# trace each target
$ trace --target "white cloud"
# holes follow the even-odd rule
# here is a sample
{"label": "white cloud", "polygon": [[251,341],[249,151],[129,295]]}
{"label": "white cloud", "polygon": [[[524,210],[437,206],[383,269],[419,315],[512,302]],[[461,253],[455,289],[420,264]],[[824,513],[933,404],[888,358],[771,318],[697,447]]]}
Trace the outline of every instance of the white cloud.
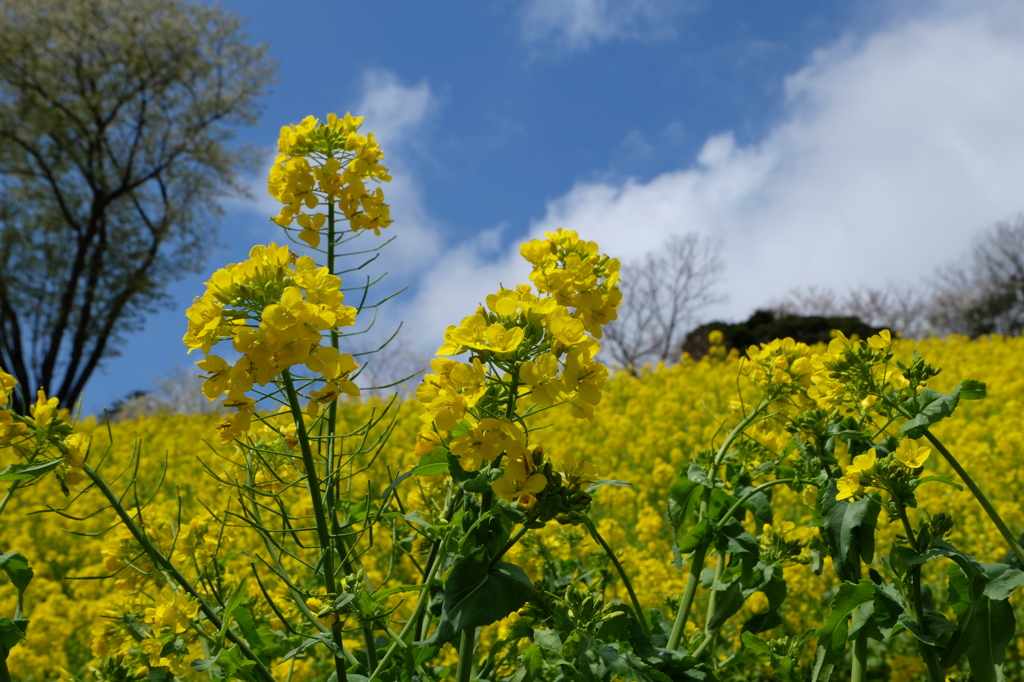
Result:
{"label": "white cloud", "polygon": [[422,81],[414,85],[405,85],[393,72],[383,69],[368,69],[361,76],[362,97],[354,113],[365,117],[365,125],[368,130],[372,130],[377,138],[396,145],[406,145],[435,108],[436,98],[427,82]]}
{"label": "white cloud", "polygon": [[425,208],[422,190],[410,165],[410,156],[422,152],[418,141],[423,127],[438,107],[437,98],[426,81],[407,86],[391,71],[374,68],[363,73],[361,80],[362,92],[359,103],[353,112],[364,117],[363,130],[371,131],[380,142],[385,154],[385,163],[394,179],[383,187],[396,229],[402,236],[389,245],[382,260],[386,260],[388,269],[402,278],[401,284],[408,283],[406,277],[427,266],[440,250],[440,227]]}
{"label": "white cloud", "polygon": [[593,44],[618,40],[658,40],[675,37],[675,32],[672,21],[676,15],[686,10],[690,4],[681,0],[528,0],[522,10],[521,27],[524,39],[529,43],[550,45],[567,50],[585,50]]}
{"label": "white cloud", "polygon": [[[632,259],[659,245],[669,234],[696,231],[720,238],[726,246],[728,306],[716,312],[736,319],[796,286],[815,283],[838,289],[927,276],[938,265],[964,252],[974,232],[1024,209],[1024,77],[1024,6],[1017,2],[947,2],[895,21],[867,36],[847,39],[815,54],[806,66],[786,81],[785,116],[760,142],[740,147],[729,131],[709,138],[693,163],[645,182],[579,182],[570,192],[548,204],[545,216],[530,227],[528,238],[561,226],[576,230],[619,258]],[[432,338],[495,287],[499,279],[522,282],[527,269],[515,252],[494,259],[465,246],[428,275],[413,307]]]}

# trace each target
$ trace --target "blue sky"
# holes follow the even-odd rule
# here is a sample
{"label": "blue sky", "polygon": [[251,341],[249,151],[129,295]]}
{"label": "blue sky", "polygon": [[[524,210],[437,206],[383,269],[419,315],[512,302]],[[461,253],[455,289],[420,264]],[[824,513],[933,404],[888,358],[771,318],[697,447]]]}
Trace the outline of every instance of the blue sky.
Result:
{"label": "blue sky", "polygon": [[[507,0],[467,3],[310,1],[297,13],[268,0],[228,0],[221,5],[246,17],[253,42],[267,42],[281,69],[258,126],[239,131],[239,139],[264,148],[269,165],[279,126],[330,112],[362,114],[383,145],[395,181],[385,187],[395,220],[385,254],[390,286],[410,286],[388,311],[381,328],[405,320],[404,349],[427,356],[439,345],[444,326],[457,321],[500,283],[526,281],[517,245],[559,225],[576,230],[622,260],[638,259],[675,233],[696,232],[718,238],[725,248],[727,301],[707,315],[737,319],[797,286],[814,284],[845,288],[920,278],[964,252],[975,232],[1024,209],[1024,4],[1001,0],[867,1]],[[201,290],[205,275],[186,279],[173,287],[174,307],[153,317],[94,377],[85,394],[84,409],[90,413],[196,359],[183,351],[184,310]],[[247,180],[255,199],[229,199],[219,234],[226,247],[211,253],[206,272],[244,257],[251,245],[282,239],[266,217],[276,212],[261,171]]]}

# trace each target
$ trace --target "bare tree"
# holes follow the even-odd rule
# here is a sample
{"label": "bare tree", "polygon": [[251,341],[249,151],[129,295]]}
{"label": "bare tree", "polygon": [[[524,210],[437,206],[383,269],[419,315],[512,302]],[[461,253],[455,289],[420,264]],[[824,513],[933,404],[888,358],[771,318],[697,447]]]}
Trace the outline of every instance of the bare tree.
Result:
{"label": "bare tree", "polygon": [[1024,213],[1000,223],[976,237],[966,262],[950,264],[937,272],[934,283],[936,292],[929,315],[930,322],[940,333],[958,333],[974,336],[985,334],[1017,335],[1024,331]]}
{"label": "bare tree", "polygon": [[883,288],[851,289],[844,301],[845,314],[855,316],[869,325],[888,329],[906,338],[922,338],[931,331],[927,321],[927,315],[930,308],[930,301],[923,288],[906,283],[891,283]]}
{"label": "bare tree", "polygon": [[166,302],[165,287],[185,274],[200,270],[214,238],[212,219],[219,215],[219,198],[240,188],[236,175],[252,155],[230,144],[235,126],[256,123],[257,102],[272,79],[275,66],[266,56],[266,47],[248,45],[238,17],[215,6],[171,0],[0,0],[0,362],[30,395],[40,386],[66,404],[74,402],[101,361],[115,354],[120,338],[140,326],[145,314]]}
{"label": "bare tree", "polygon": [[678,359],[682,339],[696,321],[696,315],[705,307],[724,300],[724,296],[717,291],[724,268],[720,245],[716,241],[695,233],[671,236],[661,248],[649,253],[638,262],[624,264],[622,271],[623,300],[616,319],[604,331],[602,348],[614,364],[630,369],[634,373],[645,364],[659,362],[670,363]]}
{"label": "bare tree", "polygon": [[889,283],[886,287],[874,288],[852,289],[842,298],[831,288],[812,285],[791,291],[786,297],[769,305],[769,309],[781,315],[808,315],[826,317],[856,317],[869,326],[889,329],[907,338],[919,338],[928,332],[926,321],[929,308],[929,301],[919,288],[905,283]]}
{"label": "bare tree", "polygon": [[137,391],[116,405],[113,411],[116,420],[131,420],[144,416],[164,413],[192,415],[221,413],[225,410],[216,402],[209,401],[202,392],[203,379],[198,375],[195,366],[176,366],[171,368],[164,377],[154,381],[157,391]]}
{"label": "bare tree", "polygon": [[769,303],[766,308],[779,315],[793,315],[831,317],[839,316],[845,314],[841,300],[832,288],[813,285],[809,285],[801,288],[794,288],[783,298]]}

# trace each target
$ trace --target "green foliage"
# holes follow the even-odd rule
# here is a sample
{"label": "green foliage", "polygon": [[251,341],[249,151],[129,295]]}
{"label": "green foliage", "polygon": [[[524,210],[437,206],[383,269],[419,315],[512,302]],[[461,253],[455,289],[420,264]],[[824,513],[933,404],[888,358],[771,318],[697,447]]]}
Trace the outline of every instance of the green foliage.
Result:
{"label": "green foliage", "polygon": [[687,334],[682,345],[682,351],[697,359],[704,357],[709,349],[708,335],[713,331],[720,331],[723,335],[723,346],[727,349],[736,349],[743,353],[748,347],[788,337],[807,344],[826,343],[830,340],[832,331],[837,329],[849,337],[868,338],[881,330],[866,324],[856,317],[832,317],[789,315],[778,315],[772,311],[757,310],[746,321],[739,323],[710,322],[696,328]]}
{"label": "green foliage", "polygon": [[[167,304],[166,286],[202,268],[213,237],[211,222],[224,195],[239,189],[237,179],[253,155],[229,145],[235,126],[255,123],[258,111],[257,101],[273,78],[274,66],[266,57],[266,47],[248,46],[238,18],[216,7],[176,0],[43,0],[31,3],[0,1],[0,273],[0,364],[15,375],[27,391],[41,386],[65,404],[73,404],[101,360],[117,353],[117,341],[156,307]],[[26,407],[17,396],[14,402],[23,413]]]}

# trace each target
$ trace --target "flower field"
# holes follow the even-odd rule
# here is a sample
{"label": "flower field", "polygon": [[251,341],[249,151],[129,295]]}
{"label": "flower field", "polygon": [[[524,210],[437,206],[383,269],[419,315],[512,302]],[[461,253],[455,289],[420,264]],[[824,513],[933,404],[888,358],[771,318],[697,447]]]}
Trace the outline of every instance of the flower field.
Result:
{"label": "flower field", "polygon": [[1020,338],[944,339],[904,343],[884,331],[863,340],[838,333],[817,348],[785,338],[727,354],[720,331],[711,332],[705,359],[615,375],[599,360],[600,338],[622,302],[619,261],[573,231],[560,229],[521,245],[531,281],[492,293],[457,324],[451,324],[412,399],[362,397],[359,376],[376,351],[358,348],[359,335],[387,298],[341,280],[373,261],[379,248],[349,243],[392,224],[380,184],[391,180],[379,145],[359,117],[331,115],[283,127],[267,189],[283,207],[273,219],[293,245],[256,245],[246,260],[216,269],[188,311],[184,345],[202,355],[203,394],[226,409],[219,418],[166,414],[112,424],[77,420],[41,387],[33,403],[13,376],[0,368],[0,681],[108,682],[219,679],[350,682],[613,682],[900,680],[999,682],[1024,675],[1018,587],[1024,586],[1021,431],[1024,343]]}
{"label": "flower field", "polygon": [[[591,423],[562,412],[551,413],[543,441],[550,450],[569,448],[598,467],[600,477],[633,483],[633,487],[603,487],[595,494],[593,518],[627,570],[643,608],[662,610],[668,619],[685,586],[689,566],[675,567],[672,549],[673,530],[666,516],[669,488],[697,451],[712,443],[736,396],[738,357],[708,358],[650,370],[638,379],[622,373],[611,376]],[[114,515],[91,493],[67,512],[83,520],[41,510],[61,508],[68,502],[51,476],[15,495],[3,512],[3,548],[20,548],[36,572],[24,604],[32,619],[25,643],[13,649],[9,662],[13,680],[56,680],[63,668],[79,676],[111,654],[137,655],[137,644],[118,627],[115,615],[155,608],[169,587],[134,553],[126,533],[115,527],[102,536],[91,535],[114,526]],[[225,560],[221,581],[227,589],[246,579],[249,599],[260,600],[260,589],[251,578],[254,556],[267,554],[252,530],[222,515],[237,508],[237,491],[218,482],[236,466],[236,448],[218,443],[215,419],[176,415],[159,415],[107,427],[89,420],[78,427],[93,437],[92,459],[112,441],[104,471],[117,472],[134,461],[138,480],[129,493],[151,503],[144,514],[150,536],[185,562],[217,553]],[[993,500],[1011,529],[1024,529],[1024,428],[1024,338],[951,338],[899,344],[898,357],[908,358],[915,349],[944,371],[929,384],[940,390],[951,390],[959,378],[970,377],[987,383],[988,399],[965,403],[935,430]],[[597,545],[576,527],[550,522],[528,543],[512,550],[512,560],[522,563],[535,580],[546,571],[574,575],[595,572],[587,581],[626,603],[628,597]],[[983,561],[997,561],[1008,552],[970,493],[934,484],[918,491],[918,509],[933,515],[944,511],[956,519],[950,538]],[[422,425],[415,400],[398,406],[393,432],[368,469],[354,474],[347,484],[351,504],[381,493],[397,473],[416,465],[416,436]],[[796,634],[824,623],[838,580],[827,570],[817,577],[806,563],[807,546],[784,568],[788,594],[775,635]],[[910,637],[904,633],[884,649],[871,649],[869,659],[879,679],[912,680],[925,674]],[[772,528],[803,542],[818,531],[807,524],[813,511],[793,493],[776,494]],[[379,588],[412,566],[388,565],[392,543],[406,540],[384,535],[362,559],[367,583]],[[406,509],[429,509],[441,488],[439,481],[424,476],[417,484],[400,487]],[[339,419],[353,430],[385,406],[378,401],[351,399],[339,405]],[[305,662],[292,660],[273,671],[283,679],[310,679]],[[13,613],[17,595],[13,584],[0,581],[0,613]],[[1008,652],[1010,680],[1024,653],[1024,637],[1019,630]],[[256,612],[260,628],[282,627],[275,614],[265,606]],[[880,518],[878,546],[903,529]],[[948,474],[940,460],[931,456],[925,469]],[[942,591],[941,575],[930,575],[926,581]],[[757,597],[743,606],[752,613],[760,609]],[[515,615],[497,628],[506,634]],[[206,673],[188,671],[191,678],[206,679]],[[769,445],[774,433],[759,434]],[[273,596],[282,586],[266,585]]]}

